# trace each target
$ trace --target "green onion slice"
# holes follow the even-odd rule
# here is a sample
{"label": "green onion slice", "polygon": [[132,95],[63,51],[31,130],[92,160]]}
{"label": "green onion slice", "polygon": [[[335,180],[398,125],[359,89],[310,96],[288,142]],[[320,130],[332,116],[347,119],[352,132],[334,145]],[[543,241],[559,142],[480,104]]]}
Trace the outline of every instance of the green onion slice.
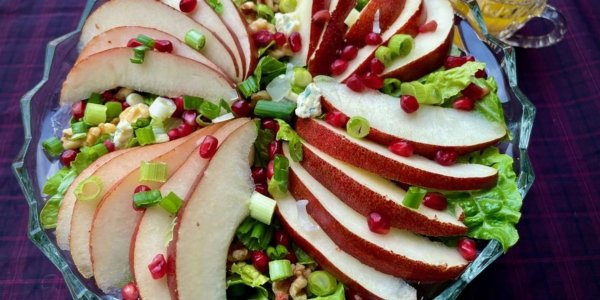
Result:
{"label": "green onion slice", "polygon": [[366,137],[369,133],[370,129],[370,125],[367,119],[364,118],[359,116],[357,116],[350,118],[350,119],[346,125],[346,129],[349,135],[355,138],[362,138]]}
{"label": "green onion slice", "polygon": [[146,208],[157,204],[161,202],[162,197],[160,191],[158,190],[149,190],[151,191],[140,192],[133,195],[134,206],[137,208]]}
{"label": "green onion slice", "polygon": [[167,163],[161,162],[148,162],[142,161],[140,168],[140,176],[139,181],[141,182],[145,181],[162,182],[166,182],[168,178],[168,173],[167,169],[168,167]]}
{"label": "green onion slice", "polygon": [[135,135],[140,145],[146,145],[150,144],[155,143],[156,139],[152,126],[147,126],[145,127],[136,129],[135,131]]}
{"label": "green onion slice", "polygon": [[392,51],[399,57],[403,57],[407,55],[411,52],[414,47],[414,42],[413,38],[409,35],[405,34],[395,34],[390,40],[387,47]]}
{"label": "green onion slice", "polygon": [[185,44],[198,51],[202,50],[205,45],[206,41],[206,39],[204,35],[200,32],[196,30],[192,29],[185,34],[184,40]]}
{"label": "green onion slice", "polygon": [[200,106],[199,111],[201,115],[211,120],[219,116],[220,115],[221,107],[218,105],[208,101],[204,101]]}
{"label": "green onion slice", "polygon": [[281,0],[279,4],[279,9],[281,13],[290,13],[295,11],[297,6],[297,1],[295,0]]}
{"label": "green onion slice", "polygon": [[256,105],[254,111],[254,115],[261,117],[267,117],[281,119],[288,121],[291,119],[292,114],[296,107],[296,103],[284,101],[280,102],[275,102],[267,100],[259,100]]}
{"label": "green onion slice", "polygon": [[109,101],[105,103],[107,110],[106,112],[107,120],[111,120],[115,118],[119,117],[122,111],[122,105],[120,102],[114,101]]}
{"label": "green onion slice", "polygon": [[276,206],[276,201],[261,194],[261,193],[254,191],[250,199],[250,204],[249,208],[251,217],[267,225],[271,224],[272,219]]}
{"label": "green onion slice", "polygon": [[103,184],[99,177],[93,175],[84,180],[78,184],[74,191],[75,196],[78,201],[94,201],[98,200],[103,188]]}
{"label": "green onion slice", "polygon": [[183,98],[183,103],[185,111],[186,110],[197,110],[201,107],[200,106],[204,101],[204,99],[199,97],[185,95],[181,98]]}
{"label": "green onion slice", "polygon": [[245,98],[249,97],[253,94],[259,91],[259,86],[257,81],[255,77],[251,76],[242,82],[238,84],[238,88],[239,90]]}
{"label": "green onion slice", "polygon": [[273,19],[274,15],[274,13],[272,9],[267,5],[263,4],[258,4],[257,7],[257,15],[258,17],[266,20],[269,22]]}
{"label": "green onion slice", "polygon": [[269,262],[269,275],[271,280],[273,281],[277,281],[289,278],[293,275],[291,263],[289,260],[274,260]]}
{"label": "green onion slice", "polygon": [[183,200],[174,193],[170,192],[169,194],[160,201],[159,205],[168,212],[173,215],[176,215],[181,207],[183,203]]}
{"label": "green onion slice", "polygon": [[104,105],[92,103],[88,103],[85,110],[83,120],[87,125],[91,125],[93,126],[97,125],[106,121],[106,115],[107,107]]}
{"label": "green onion slice", "polygon": [[318,271],[311,272],[308,277],[308,282],[307,287],[309,292],[317,296],[322,297],[327,296],[333,294],[336,290],[338,283],[334,276],[329,273],[325,271],[320,270]]}
{"label": "green onion slice", "polygon": [[385,65],[387,66],[388,65],[392,62],[395,57],[395,52],[393,51],[389,48],[385,46],[380,46],[376,49],[375,56],[375,57]]}
{"label": "green onion slice", "polygon": [[312,76],[309,71],[304,68],[300,67],[298,67],[294,69],[294,74],[292,84],[302,89],[302,90],[311,83],[313,79]]}
{"label": "green onion slice", "polygon": [[388,78],[384,79],[384,86],[382,90],[383,93],[396,97],[402,96],[401,95],[401,86],[402,82],[398,79],[394,78]]}
{"label": "green onion slice", "polygon": [[409,188],[402,202],[404,206],[415,209],[418,209],[421,204],[423,199],[427,192],[427,190],[417,187],[413,187],[415,186]]}
{"label": "green onion slice", "polygon": [[95,92],[91,94],[87,101],[87,103],[103,104],[102,103],[102,98],[100,94]]}
{"label": "green onion slice", "polygon": [[150,49],[153,49],[155,45],[155,40],[152,38],[142,34],[139,34],[136,39],[139,42]]}
{"label": "green onion slice", "polygon": [[54,137],[50,137],[42,142],[42,146],[46,153],[52,157],[55,157],[59,155],[63,152],[64,148],[63,149],[62,143],[58,138]]}

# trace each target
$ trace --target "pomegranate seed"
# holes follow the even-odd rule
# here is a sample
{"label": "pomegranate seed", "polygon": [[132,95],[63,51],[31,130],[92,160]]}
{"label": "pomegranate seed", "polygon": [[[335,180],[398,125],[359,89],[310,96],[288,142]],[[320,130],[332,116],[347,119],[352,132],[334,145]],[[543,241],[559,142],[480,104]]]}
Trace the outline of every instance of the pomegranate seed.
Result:
{"label": "pomegranate seed", "polygon": [[105,101],[111,101],[109,100],[119,101],[119,100],[115,98],[113,93],[110,91],[106,91],[101,94],[101,99],[103,99]]}
{"label": "pomegranate seed", "polygon": [[263,119],[262,122],[262,127],[265,129],[271,130],[272,132],[276,134],[279,130],[279,123],[276,121],[272,119]]}
{"label": "pomegranate seed", "polygon": [[181,0],[179,6],[179,7],[182,12],[187,13],[191,12],[196,8],[197,4],[197,0]]}
{"label": "pomegranate seed", "polygon": [[390,225],[388,220],[380,214],[376,212],[373,212],[369,214],[368,219],[368,225],[370,230],[375,233],[382,234],[386,234],[388,233],[390,229]]}
{"label": "pomegranate seed", "polygon": [[134,48],[142,45],[142,43],[141,43],[134,38],[132,38],[128,41],[127,46],[127,47],[132,48]]}
{"label": "pomegranate seed", "polygon": [[473,75],[477,78],[481,78],[486,79],[488,78],[487,72],[483,69],[479,70]]}
{"label": "pomegranate seed", "polygon": [[182,117],[183,123],[187,125],[195,128],[198,125],[196,121],[197,115],[197,111],[187,110],[183,112]]}
{"label": "pomegranate seed", "polygon": [[455,151],[447,150],[438,150],[435,154],[435,161],[439,164],[443,166],[448,166],[453,165],[456,161],[458,155]]}
{"label": "pomegranate seed", "polygon": [[84,115],[86,106],[86,101],[85,103],[82,99],[81,101],[75,102],[72,106],[72,114],[74,119],[76,120],[80,120]]}
{"label": "pomegranate seed", "polygon": [[370,68],[371,72],[375,74],[379,74],[383,73],[385,69],[385,65],[378,59],[375,57],[371,59],[370,64]]}
{"label": "pomegranate seed", "polygon": [[421,33],[433,32],[436,31],[438,25],[436,21],[434,20],[432,20],[428,22],[424,24],[423,24],[418,28],[418,32]]}
{"label": "pomegranate seed", "polygon": [[254,182],[256,183],[265,182],[267,177],[266,174],[266,169],[262,167],[256,167],[252,168],[252,177]]}
{"label": "pomegranate seed", "polygon": [[238,117],[245,117],[249,116],[252,110],[252,109],[249,103],[243,100],[237,100],[232,104],[231,109],[235,116]]}
{"label": "pomegranate seed", "polygon": [[336,59],[331,65],[330,69],[332,74],[334,76],[342,74],[347,68],[348,66],[348,62],[342,59]]}
{"label": "pomegranate seed", "polygon": [[362,80],[358,75],[354,74],[349,78],[347,79],[346,84],[350,89],[356,92],[360,92],[364,91],[365,87],[365,86]]}
{"label": "pomegranate seed", "polygon": [[162,52],[171,53],[173,50],[173,46],[170,40],[156,40],[155,43],[155,49],[160,52]]}
{"label": "pomegranate seed", "polygon": [[121,293],[123,300],[138,300],[139,298],[139,292],[137,286],[133,283],[128,283],[122,288]]}
{"label": "pomegranate seed", "polygon": [[337,111],[333,111],[326,114],[325,119],[326,122],[335,127],[344,128],[345,128],[348,121],[349,121],[349,117],[344,114],[341,112]]}
{"label": "pomegranate seed", "polygon": [[489,93],[489,89],[486,87],[481,87],[475,83],[471,83],[462,91],[461,92],[463,95],[469,98],[474,101],[480,100],[481,99]]}
{"label": "pomegranate seed", "polygon": [[268,267],[269,259],[265,252],[261,250],[256,250],[258,251],[253,251],[251,255],[251,259],[252,263],[257,270],[262,273],[266,273],[268,271]]}
{"label": "pomegranate seed", "polygon": [[110,152],[113,152],[115,150],[115,146],[113,142],[113,141],[109,140],[111,139],[107,139],[103,141],[103,143],[107,149],[109,153]]}
{"label": "pomegranate seed", "polygon": [[138,185],[134,190],[134,194],[136,194],[142,192],[150,191],[152,189],[146,185]]}
{"label": "pomegranate seed", "polygon": [[159,254],[154,257],[152,261],[148,266],[148,268],[152,276],[152,278],[156,280],[162,278],[166,275],[167,269],[167,263],[165,258],[163,254]]}
{"label": "pomegranate seed", "polygon": [[474,106],[474,102],[469,98],[464,96],[458,99],[453,103],[453,107],[456,109],[460,110],[469,111],[473,110]]}
{"label": "pomegranate seed", "polygon": [[457,246],[458,250],[462,257],[468,261],[473,261],[477,257],[477,253],[476,244],[474,240],[467,238],[460,238],[458,241]]}
{"label": "pomegranate seed", "polygon": [[272,141],[269,145],[268,151],[269,159],[272,160],[273,160],[276,154],[283,154],[282,146],[282,142],[280,141]]}
{"label": "pomegranate seed", "polygon": [[288,253],[285,258],[286,259],[288,260],[293,264],[297,262],[297,257],[294,252],[295,251],[288,251]]}
{"label": "pomegranate seed", "polygon": [[277,45],[277,46],[281,47],[282,46],[286,43],[287,39],[284,33],[282,32],[275,32],[277,33],[273,34],[273,39]]}
{"label": "pomegranate seed", "polygon": [[466,59],[465,57],[452,56],[448,56],[444,64],[445,69],[450,69],[461,66],[468,61]]}
{"label": "pomegranate seed", "polygon": [[295,53],[299,52],[302,48],[302,39],[301,35],[297,32],[292,32],[294,33],[291,33],[288,39],[289,44],[292,51]]}
{"label": "pomegranate seed", "polygon": [[183,97],[178,97],[174,99],[173,100],[176,105],[176,110],[173,115],[174,116],[180,116],[183,114],[184,110],[184,102]]}
{"label": "pomegranate seed", "polygon": [[409,157],[413,155],[414,149],[413,145],[410,142],[402,140],[398,140],[390,144],[388,148],[392,153],[405,157]]}
{"label": "pomegranate seed", "polygon": [[169,140],[171,141],[175,140],[179,138],[179,131],[176,129],[172,129],[168,131],[167,135],[169,136]]}
{"label": "pomegranate seed", "polygon": [[410,95],[404,95],[400,97],[400,101],[401,107],[406,113],[412,113],[418,110],[419,108],[419,104],[417,100],[414,96]]}
{"label": "pomegranate seed", "polygon": [[312,20],[313,23],[318,25],[322,25],[329,21],[331,17],[329,10],[325,9],[317,12],[313,15]]}
{"label": "pomegranate seed", "polygon": [[268,190],[268,188],[267,183],[263,182],[259,182],[261,183],[255,183],[255,191],[260,193],[268,197],[270,196]]}
{"label": "pomegranate seed", "polygon": [[267,30],[258,30],[254,35],[254,40],[258,47],[264,47],[270,44],[273,40],[273,34]]}
{"label": "pomegranate seed", "polygon": [[284,231],[282,230],[278,230],[274,232],[274,235],[275,245],[282,245],[289,249],[290,247],[290,238],[288,234]]}
{"label": "pomegranate seed", "polygon": [[358,52],[358,48],[352,45],[348,45],[344,47],[341,53],[341,57],[343,60],[350,61],[357,57]]}
{"label": "pomegranate seed", "polygon": [[122,103],[121,101],[122,110],[124,110],[128,108],[129,107],[131,106],[125,101],[123,101]]}
{"label": "pomegranate seed", "polygon": [[179,125],[177,129],[179,138],[180,137],[184,137],[190,134],[194,131],[196,127],[195,126],[191,126],[187,124],[183,123],[184,124]]}
{"label": "pomegranate seed", "polygon": [[269,180],[273,177],[274,173],[274,161],[272,160],[268,163],[267,168],[267,179]]}
{"label": "pomegranate seed", "polygon": [[77,155],[77,151],[70,149],[66,149],[68,150],[63,151],[60,156],[60,161],[62,165],[68,167],[71,165],[72,161],[74,161]]}
{"label": "pomegranate seed", "polygon": [[365,36],[364,42],[368,45],[376,46],[382,43],[382,39],[379,33],[371,32]]}
{"label": "pomegranate seed", "polygon": [[424,205],[430,208],[441,211],[445,210],[447,207],[447,201],[446,197],[442,194],[437,192],[429,192],[424,196],[423,201],[423,205]]}
{"label": "pomegranate seed", "polygon": [[214,136],[208,135],[207,135],[202,142],[199,148],[199,153],[201,157],[205,159],[209,159],[213,157],[216,152],[218,148],[218,141]]}
{"label": "pomegranate seed", "polygon": [[384,87],[384,82],[382,78],[373,73],[369,72],[363,76],[363,81],[366,86],[372,89],[378,90]]}

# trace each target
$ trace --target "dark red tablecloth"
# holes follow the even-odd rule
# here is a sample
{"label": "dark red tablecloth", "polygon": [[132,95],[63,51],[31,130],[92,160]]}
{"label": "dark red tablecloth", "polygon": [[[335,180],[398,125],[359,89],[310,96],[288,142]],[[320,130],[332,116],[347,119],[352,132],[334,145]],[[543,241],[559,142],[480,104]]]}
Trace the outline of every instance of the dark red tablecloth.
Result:
{"label": "dark red tablecloth", "polygon": [[[564,41],[556,46],[537,50],[517,50],[519,76],[522,89],[538,107],[530,150],[537,179],[524,205],[522,220],[518,227],[522,239],[506,256],[502,257],[473,282],[463,293],[463,299],[600,299],[600,152],[600,16],[600,0],[550,0],[567,18],[569,31]],[[59,272],[26,237],[27,223],[27,205],[9,167],[19,150],[23,141],[19,102],[20,97],[41,79],[46,43],[52,39],[73,30],[77,26],[85,1],[63,0],[0,0],[0,128],[3,140],[0,144],[0,299],[67,299],[69,294]]]}

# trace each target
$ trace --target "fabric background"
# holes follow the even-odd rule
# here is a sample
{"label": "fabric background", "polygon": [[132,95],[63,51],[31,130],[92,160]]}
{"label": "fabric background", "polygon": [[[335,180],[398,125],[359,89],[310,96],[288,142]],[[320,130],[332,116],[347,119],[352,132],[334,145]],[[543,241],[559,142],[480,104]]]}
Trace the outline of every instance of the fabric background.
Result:
{"label": "fabric background", "polygon": [[[569,30],[564,41],[554,47],[532,50],[517,49],[518,69],[521,88],[537,106],[537,116],[530,151],[537,179],[524,204],[522,220],[518,227],[521,237],[520,242],[469,285],[461,297],[465,299],[600,299],[600,168],[600,17],[600,0],[550,0],[567,18]],[[46,43],[51,40],[75,29],[86,1],[64,0],[0,0],[0,128],[3,141],[0,145],[0,299],[69,299],[69,294],[59,272],[26,237],[28,208],[10,167],[22,144],[23,138],[19,104],[20,97],[41,79]]]}

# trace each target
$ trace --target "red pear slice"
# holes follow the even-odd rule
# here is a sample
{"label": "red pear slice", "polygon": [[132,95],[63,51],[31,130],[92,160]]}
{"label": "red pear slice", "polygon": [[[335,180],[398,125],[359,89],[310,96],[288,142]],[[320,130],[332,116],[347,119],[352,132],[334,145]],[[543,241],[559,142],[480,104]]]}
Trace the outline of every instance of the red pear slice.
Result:
{"label": "red pear slice", "polygon": [[[319,150],[307,143],[304,143],[304,157],[301,164],[319,182],[353,209],[366,217],[374,211],[379,212],[387,218],[393,227],[429,236],[448,236],[465,235],[468,229],[455,215],[448,211],[437,211],[422,205],[417,209],[412,209],[403,205],[402,201],[406,193],[402,188],[388,180],[373,173],[358,168],[334,158]],[[288,152],[284,146],[286,156]]]}
{"label": "red pear slice", "polygon": [[199,184],[178,215],[177,223],[173,231],[173,239],[168,248],[168,284],[173,299],[226,299],[227,253],[239,225],[249,214],[249,201],[254,189],[254,185],[251,178],[250,163],[253,157],[253,144],[257,135],[256,125],[252,121],[233,133],[221,146],[210,162]]}
{"label": "red pear slice", "polygon": [[309,143],[317,148],[333,157],[386,178],[408,184],[432,189],[449,190],[473,190],[490,188],[496,185],[498,173],[496,169],[482,165],[457,163],[451,166],[442,166],[433,161],[418,155],[414,155],[410,157],[402,157],[391,152],[385,147],[367,140],[351,138],[344,130],[334,127],[321,120],[313,119],[298,119],[296,129],[299,135]]}
{"label": "red pear slice", "polygon": [[325,0],[321,1],[313,1],[312,6],[311,18],[310,22],[311,26],[310,31],[310,35],[308,47],[308,51],[306,55],[305,64],[309,58],[311,58],[314,51],[323,37],[325,27],[329,21],[325,22],[315,22],[312,18],[316,14],[321,11],[327,10],[331,13],[331,7],[335,8],[337,6],[338,0]]}
{"label": "red pear slice", "polygon": [[434,157],[436,150],[451,150],[462,154],[486,148],[497,143],[506,135],[506,131],[502,125],[488,120],[478,113],[462,111],[456,109],[422,104],[416,112],[408,114],[401,109],[399,99],[373,90],[358,93],[353,91],[346,86],[327,79],[318,79],[314,82],[323,94],[323,105],[326,111],[340,111],[349,116],[360,116],[368,119],[371,129],[368,138],[380,144],[387,145],[400,139],[410,141],[413,145],[416,153],[429,157]]}
{"label": "red pear slice", "polygon": [[196,96],[217,103],[222,99],[232,102],[240,97],[239,96],[232,82],[217,71],[205,65],[193,60],[167,53],[148,51],[143,64],[134,64],[129,61],[133,53],[131,48],[113,48],[90,56],[80,62],[72,68],[63,84],[60,101],[63,105],[87,98],[94,92],[98,93],[118,87],[127,87],[135,90],[168,97],[177,97],[183,95]]}
{"label": "red pear slice", "polygon": [[290,161],[289,192],[297,199],[306,199],[310,202],[307,207],[308,212],[339,248],[353,256],[363,263],[372,267],[381,272],[412,281],[429,282],[443,281],[455,278],[464,270],[468,264],[455,247],[448,247],[439,242],[434,242],[425,237],[392,227],[387,234],[378,234],[370,231],[366,218],[347,205],[328,190],[315,179],[301,166],[297,162]]}
{"label": "red pear slice", "polygon": [[204,64],[226,76],[224,72],[217,65],[200,53],[186,45],[176,37],[162,31],[150,28],[137,26],[125,26],[111,29],[96,36],[89,42],[85,46],[81,52],[76,62],[77,63],[93,54],[114,48],[126,47],[129,40],[136,37],[140,34],[145,35],[157,40],[169,40],[173,45],[173,49],[172,54],[191,59]]}
{"label": "red pear slice", "polygon": [[[148,269],[148,265],[156,255],[163,254],[167,258],[167,246],[175,217],[159,206],[155,206],[146,209],[139,220],[132,237],[129,258],[131,271],[142,299],[151,299],[162,300],[171,298],[166,277],[157,280],[153,279]],[[186,160],[184,164],[169,179],[160,189],[163,196],[173,192],[185,201],[189,198],[202,177],[209,161],[200,157],[194,151]],[[220,143],[220,147],[230,134],[249,121],[248,119],[236,119],[227,123],[213,135]]]}
{"label": "red pear slice", "polygon": [[[393,35],[401,33],[404,34],[409,34],[413,36],[417,34],[422,11],[422,0],[406,0],[404,7],[399,15],[386,31],[381,34],[383,42],[382,44],[386,45]],[[349,63],[345,72],[335,77],[338,81],[343,82],[353,74],[357,73],[362,75],[370,70],[370,62],[373,57],[378,46],[373,46],[367,45],[360,49],[356,58]]]}
{"label": "red pear slice", "polygon": [[[187,137],[170,142],[142,147],[133,149],[126,153],[113,158],[100,167],[92,174],[101,180],[103,187],[98,199],[102,199],[109,190],[116,184],[124,178],[132,171],[139,168],[141,161],[149,161],[174,149],[180,147],[195,147],[198,138],[218,128],[213,126],[199,130]],[[100,200],[96,201],[75,201],[71,220],[69,240],[71,255],[77,268],[84,278],[89,278],[93,276],[93,272],[90,251],[90,233],[92,226],[95,212]]]}
{"label": "red pear slice", "polygon": [[329,21],[326,25],[319,43],[312,54],[313,55],[307,59],[308,70],[314,75],[330,74],[330,67],[336,58],[336,52],[344,46],[344,36],[348,27],[344,22],[344,21],[348,15],[356,5],[357,0],[338,0],[337,3],[331,3],[335,5],[335,7],[331,6],[331,17]]}
{"label": "red pear slice", "polygon": [[375,17],[379,10],[379,25],[382,33],[386,31],[394,22],[398,17],[402,11],[406,0],[370,0],[366,6],[361,10],[357,20],[348,30],[345,37],[347,44],[354,45],[358,47],[361,47],[365,45],[364,39],[366,35],[374,31],[373,30]]}
{"label": "red pear slice", "polygon": [[193,29],[204,34],[206,41],[205,46],[200,52],[211,60],[237,82],[243,77],[241,66],[237,65],[233,51],[221,39],[218,33],[210,31],[202,24],[196,22],[182,13],[156,0],[111,0],[101,6],[89,16],[81,31],[80,41],[84,46],[95,36],[112,28],[126,26],[138,26],[154,28],[170,34],[183,41],[186,33]]}
{"label": "red pear slice", "polygon": [[398,78],[403,81],[409,81],[417,79],[437,69],[442,66],[450,50],[453,39],[453,29],[454,13],[449,1],[445,0],[424,0],[425,9],[427,13],[427,19],[425,23],[433,21],[437,21],[437,29],[433,32],[421,33],[416,36],[414,42],[414,49],[406,56],[395,60],[387,67],[382,76],[387,78],[390,77]]}
{"label": "red pear slice", "polygon": [[[349,254],[341,250],[320,227],[307,232],[299,219],[296,202],[290,195],[277,201],[277,213],[283,226],[297,244],[317,261],[319,265],[329,272],[351,289],[370,299],[417,299],[416,290],[401,279],[380,272],[364,264]],[[308,222],[314,223],[313,219],[309,216]]]}

